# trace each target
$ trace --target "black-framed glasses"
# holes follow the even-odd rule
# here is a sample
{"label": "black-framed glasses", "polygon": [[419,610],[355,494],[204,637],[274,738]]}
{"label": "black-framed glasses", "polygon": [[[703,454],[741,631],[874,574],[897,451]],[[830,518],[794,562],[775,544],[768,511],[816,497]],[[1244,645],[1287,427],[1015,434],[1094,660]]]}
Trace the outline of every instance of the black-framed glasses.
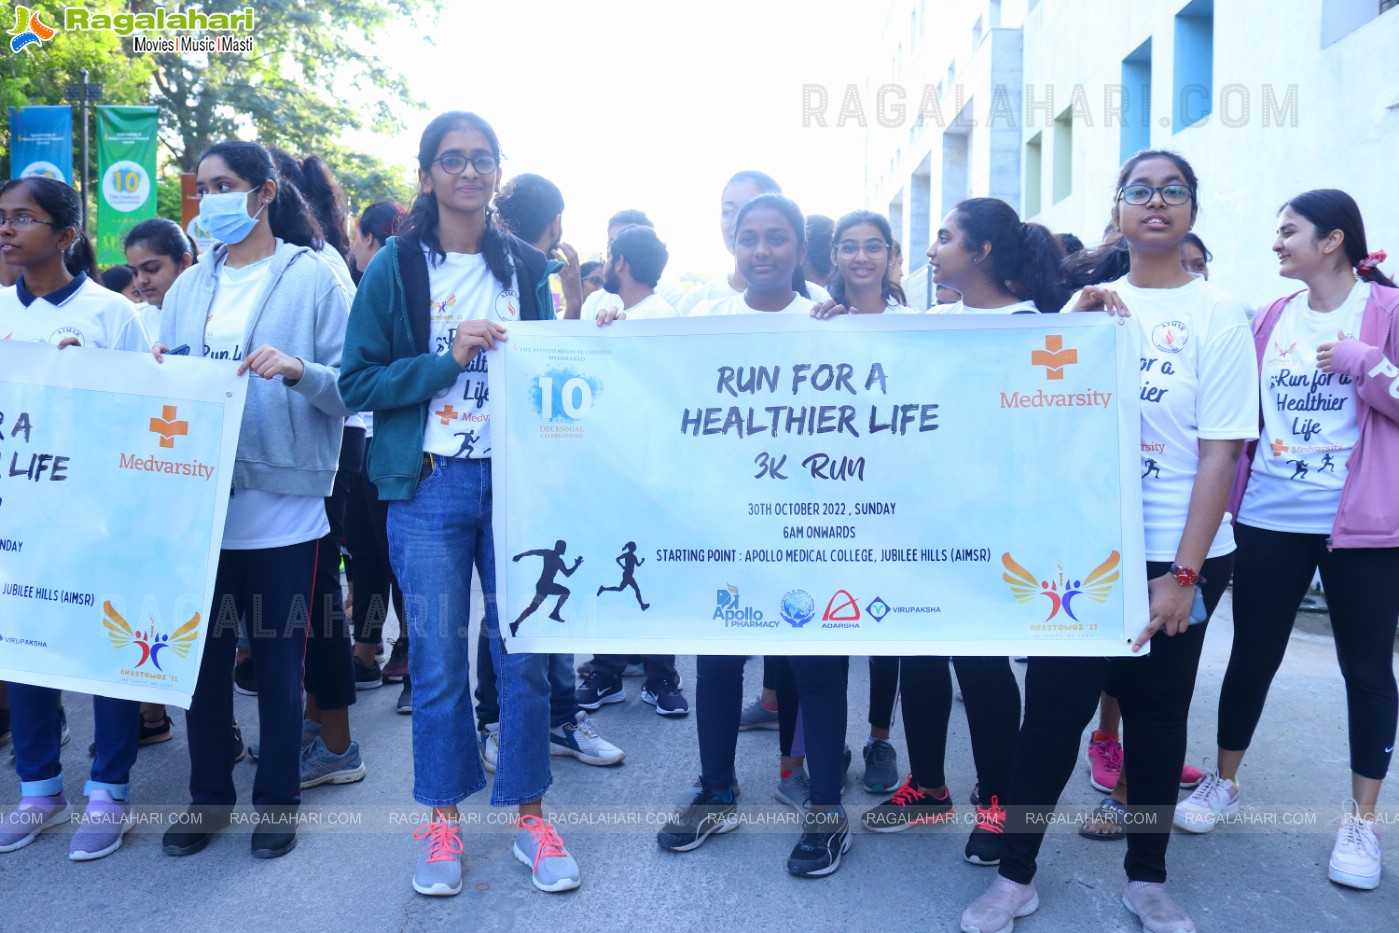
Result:
{"label": "black-framed glasses", "polygon": [[499,160],[491,153],[476,153],[468,157],[458,153],[449,153],[434,160],[447,174],[458,175],[465,171],[467,164],[470,163],[478,174],[485,175],[493,173],[499,167]]}
{"label": "black-framed glasses", "polygon": [[1182,205],[1194,200],[1194,191],[1190,186],[1182,184],[1169,184],[1164,186],[1128,185],[1120,188],[1118,194],[1119,199],[1130,205],[1138,206],[1148,204],[1158,192],[1167,205]]}
{"label": "black-framed glasses", "polygon": [[852,240],[842,240],[836,247],[838,254],[845,257],[854,258],[862,249],[867,256],[878,258],[885,255],[889,247],[883,240],[871,240],[862,244]]}
{"label": "black-framed glasses", "polygon": [[16,231],[22,231],[27,229],[33,224],[41,224],[53,227],[60,226],[53,222],[47,221],[28,215],[14,215],[12,216],[0,216],[0,228],[2,228],[7,224],[11,225]]}

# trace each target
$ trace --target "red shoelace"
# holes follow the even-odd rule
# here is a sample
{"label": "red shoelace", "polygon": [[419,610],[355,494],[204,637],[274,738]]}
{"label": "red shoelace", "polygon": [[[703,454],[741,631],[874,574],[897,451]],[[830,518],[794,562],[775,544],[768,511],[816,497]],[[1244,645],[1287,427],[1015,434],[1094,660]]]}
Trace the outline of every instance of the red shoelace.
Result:
{"label": "red shoelace", "polygon": [[464,850],[457,821],[436,820],[419,827],[414,833],[414,839],[429,839],[427,862],[435,862],[455,859]]}
{"label": "red shoelace", "polygon": [[1006,816],[1005,810],[999,804],[997,796],[993,796],[989,807],[978,806],[976,813],[976,828],[984,831],[998,834],[1003,833]]}
{"label": "red shoelace", "polygon": [[542,858],[557,857],[566,857],[567,853],[559,836],[550,824],[538,817],[531,815],[522,815],[518,821],[517,826],[530,832],[535,844],[534,867]]}

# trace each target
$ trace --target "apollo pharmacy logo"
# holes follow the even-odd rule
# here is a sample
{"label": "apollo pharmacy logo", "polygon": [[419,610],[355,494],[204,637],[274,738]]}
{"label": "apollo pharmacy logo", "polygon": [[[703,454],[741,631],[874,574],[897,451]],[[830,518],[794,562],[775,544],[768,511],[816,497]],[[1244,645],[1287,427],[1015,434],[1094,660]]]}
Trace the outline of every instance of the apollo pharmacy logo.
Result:
{"label": "apollo pharmacy logo", "polygon": [[755,627],[774,628],[778,625],[775,620],[765,620],[763,612],[752,607],[742,606],[739,588],[731,584],[726,584],[725,588],[716,590],[715,608],[712,615],[712,621],[723,621],[726,627]]}
{"label": "apollo pharmacy logo", "polygon": [[9,33],[12,37],[9,47],[14,54],[27,50],[32,46],[39,46],[56,36],[57,30],[45,24],[42,19],[42,11],[18,5],[15,9],[15,22]]}

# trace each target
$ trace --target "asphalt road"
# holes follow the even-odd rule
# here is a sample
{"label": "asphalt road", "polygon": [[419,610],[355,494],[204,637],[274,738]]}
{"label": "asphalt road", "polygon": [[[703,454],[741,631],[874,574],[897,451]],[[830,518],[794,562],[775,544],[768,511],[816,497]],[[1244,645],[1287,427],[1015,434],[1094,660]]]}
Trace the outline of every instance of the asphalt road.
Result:
{"label": "asphalt road", "polygon": [[[351,718],[369,770],[362,783],[306,790],[299,846],[284,859],[251,859],[245,827],[226,831],[198,856],[171,859],[160,851],[161,819],[184,806],[188,761],[180,716],[175,740],[143,750],[133,776],[133,799],[151,822],[128,835],[124,849],[95,863],[67,860],[68,827],[51,831],[23,850],[0,856],[0,930],[128,931],[515,930],[956,930],[961,910],[991,882],[994,870],[964,863],[960,853],[973,813],[965,801],[974,783],[964,715],[954,708],[947,770],[960,822],[896,835],[858,833],[840,873],[826,879],[792,879],[783,868],[796,834],[771,796],[777,780],[776,732],[743,732],[739,742],[739,775],[749,824],[688,854],[662,852],[653,841],[656,826],[699,771],[693,719],[664,720],[637,699],[641,681],[627,680],[629,700],[593,714],[600,733],[627,751],[625,763],[605,769],[555,757],[555,784],[546,801],[582,871],[583,887],[567,895],[538,893],[512,854],[507,812],[486,807],[484,791],[467,803],[463,893],[455,898],[419,897],[409,886],[418,845],[411,834],[424,809],[411,803],[410,719],[394,712],[395,686],[361,692]],[[1399,880],[1387,877],[1373,893],[1339,888],[1326,879],[1326,866],[1349,781],[1344,691],[1329,638],[1297,632],[1242,775],[1246,820],[1204,836],[1175,835],[1170,850],[1171,889],[1202,931],[1316,931],[1397,929]],[[1067,824],[1047,838],[1037,881],[1042,908],[1015,925],[1020,931],[1137,931],[1141,926],[1121,905],[1123,843],[1084,840]],[[1228,598],[1210,626],[1192,717],[1191,760],[1199,766],[1213,752],[1216,700],[1232,634]],[[880,800],[858,786],[868,679],[864,659],[852,660],[849,742],[856,751],[855,786],[845,795],[852,817]],[[92,725],[90,704],[73,695],[66,702],[74,739],[63,751],[70,795],[81,792]],[[1097,803],[1082,766],[1061,801],[1069,820]],[[239,696],[236,707],[248,741],[258,737],[255,700]],[[10,768],[0,778],[0,803],[17,800],[17,777]],[[254,768],[245,762],[236,769],[240,798],[249,798]],[[756,659],[747,670],[748,694],[756,695],[762,671]],[[679,664],[687,685],[694,682],[693,658]],[[893,738],[906,767],[901,722]],[[1382,818],[1399,820],[1399,807],[1386,807]]]}

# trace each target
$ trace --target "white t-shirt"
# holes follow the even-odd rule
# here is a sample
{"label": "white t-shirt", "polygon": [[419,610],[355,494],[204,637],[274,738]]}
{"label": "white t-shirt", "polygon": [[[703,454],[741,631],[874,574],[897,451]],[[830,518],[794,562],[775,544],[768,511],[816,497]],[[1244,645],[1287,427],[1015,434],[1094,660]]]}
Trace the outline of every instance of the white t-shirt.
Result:
{"label": "white t-shirt", "polygon": [[[503,288],[491,271],[484,254],[447,253],[440,263],[428,255],[431,314],[431,353],[450,353],[456,328],[461,321],[486,319],[508,323],[518,319],[520,304],[517,281],[513,273],[510,288]],[[478,354],[452,385],[430,399],[423,451],[439,456],[475,459],[489,458],[491,450],[489,390],[487,353]]]}
{"label": "white t-shirt", "polygon": [[150,345],[134,305],[122,295],[111,291],[80,274],[59,290],[43,297],[35,297],[23,285],[22,277],[15,287],[0,291],[0,338],[56,345],[69,336],[77,338],[82,346],[116,350],[147,351]]}
{"label": "white t-shirt", "polygon": [[[674,305],[681,316],[688,316],[695,313],[695,309],[702,303],[730,298],[742,294],[731,287],[727,275],[718,279],[697,287],[684,294],[679,303]],[[808,290],[814,302],[824,302],[830,299],[830,293],[820,286],[807,282]]]}
{"label": "white t-shirt", "polygon": [[[1125,321],[1137,329],[1140,341],[1141,455],[1146,557],[1153,561],[1174,561],[1180,541],[1199,464],[1200,440],[1249,440],[1257,437],[1257,370],[1254,346],[1243,304],[1200,277],[1179,288],[1142,289],[1132,286],[1125,277],[1102,286],[1118,293],[1132,316]],[[1230,516],[1226,513],[1207,554],[1211,558],[1232,552],[1234,546]],[[1064,308],[1066,312],[1078,301],[1076,293]]]}
{"label": "white t-shirt", "polygon": [[983,309],[966,306],[963,301],[959,300],[953,303],[936,306],[927,313],[934,314],[1010,314],[1039,313],[1039,309],[1033,301],[1023,301],[1002,307],[989,309]]}
{"label": "white t-shirt", "polygon": [[775,313],[809,315],[812,309],[818,302],[794,293],[792,302],[778,312],[765,312],[750,308],[741,292],[728,298],[712,301],[704,302],[692,309],[691,315],[696,317]]}
{"label": "white t-shirt", "polygon": [[673,318],[679,316],[674,308],[658,293],[653,293],[623,312],[628,320],[643,320]]}
{"label": "white t-shirt", "polygon": [[[330,531],[322,497],[279,493],[245,488],[233,490],[229,501],[221,547],[226,550],[258,550],[282,547],[319,539]],[[261,303],[269,281],[273,257],[269,257],[238,269],[225,265],[220,269],[214,298],[206,321],[203,354],[208,359],[242,361],[248,353],[248,332],[254,313]],[[245,378],[258,379],[256,374],[249,373]]]}
{"label": "white t-shirt", "polygon": [[1310,309],[1306,291],[1290,300],[1278,320],[1263,359],[1260,376],[1263,427],[1239,518],[1251,526],[1282,532],[1329,534],[1332,530],[1350,453],[1359,439],[1354,383],[1349,375],[1323,372],[1316,367],[1317,346],[1338,340],[1338,331],[1358,337],[1370,286],[1357,282],[1341,306],[1329,313]]}
{"label": "white t-shirt", "polygon": [[[586,298],[580,312],[580,320],[596,320],[599,313],[605,310],[616,309],[621,310],[623,300],[616,294],[607,292],[603,289],[597,289]],[[665,316],[679,316],[678,309],[686,294],[679,287],[662,279],[655,288],[655,294],[672,309],[672,313]],[[628,318],[633,317],[628,311]]]}
{"label": "white t-shirt", "polygon": [[148,303],[142,302],[136,306],[137,313],[147,338],[152,344],[159,342],[161,312],[161,308]]}

